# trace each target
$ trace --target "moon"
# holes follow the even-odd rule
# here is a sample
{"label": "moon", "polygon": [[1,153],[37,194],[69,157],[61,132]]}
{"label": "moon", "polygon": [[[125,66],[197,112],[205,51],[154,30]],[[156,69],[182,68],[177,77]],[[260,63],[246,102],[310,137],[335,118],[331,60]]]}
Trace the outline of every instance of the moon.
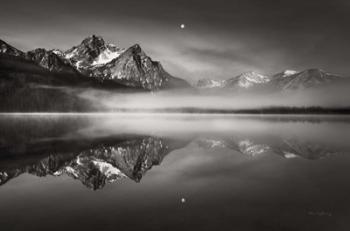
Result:
{"label": "moon", "polygon": [[180,27],[181,29],[185,29],[186,25],[185,27],[185,24],[181,24]]}

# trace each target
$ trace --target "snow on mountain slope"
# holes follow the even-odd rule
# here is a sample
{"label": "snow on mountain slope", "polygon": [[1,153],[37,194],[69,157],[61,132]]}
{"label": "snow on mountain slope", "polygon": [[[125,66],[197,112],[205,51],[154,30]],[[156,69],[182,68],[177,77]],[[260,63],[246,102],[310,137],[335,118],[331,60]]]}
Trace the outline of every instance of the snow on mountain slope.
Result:
{"label": "snow on mountain slope", "polygon": [[92,36],[85,38],[79,45],[75,46],[68,50],[63,53],[63,57],[71,62],[73,66],[75,66],[81,73],[85,74],[96,65],[102,65],[106,64],[110,62],[121,54],[126,50],[118,47],[112,44],[106,44],[106,43],[101,36],[92,35]]}
{"label": "snow on mountain slope", "polygon": [[292,70],[285,70],[283,73],[283,77],[284,77],[296,74],[297,73],[299,72]]}
{"label": "snow on mountain slope", "polygon": [[226,80],[226,81],[225,87],[234,87],[249,88],[258,84],[266,83],[270,81],[270,77],[254,72],[247,72],[240,75],[230,79]]}
{"label": "snow on mountain slope", "polygon": [[291,75],[283,77],[275,78],[269,83],[273,86],[278,89],[283,90],[292,90],[309,88],[324,85],[335,83],[339,81],[344,80],[344,78],[340,77],[340,76],[328,73],[320,69],[307,69],[307,70]]}
{"label": "snow on mountain slope", "polygon": [[300,72],[292,70],[287,70],[283,71],[271,76],[267,76],[259,74],[255,72],[247,72],[230,79],[224,80],[215,80],[205,79],[199,80],[196,86],[199,88],[223,88],[230,89],[232,88],[237,90],[254,89],[257,87],[260,89],[265,89],[269,91],[282,90],[292,90],[306,88],[317,87],[322,85],[332,84],[341,81],[348,82],[347,79],[340,76],[328,73],[320,69],[308,69]]}
{"label": "snow on mountain slope", "polygon": [[107,80],[111,80],[127,86],[146,89],[151,91],[155,90],[173,88],[187,88],[191,86],[184,80],[172,76],[163,69],[162,65],[158,62],[154,61],[148,56],[145,53],[138,44],[126,49],[119,48],[112,44],[106,44],[102,37],[93,35],[83,40],[79,45],[66,51],[63,56],[81,73],[86,76],[94,77],[102,81]]}
{"label": "snow on mountain slope", "polygon": [[294,75],[298,73],[298,71],[290,70],[286,70],[281,72],[280,72],[276,74],[272,75],[271,80],[278,79],[282,79],[286,77],[288,77]]}
{"label": "snow on mountain slope", "polygon": [[110,62],[114,59],[120,56],[125,50],[126,49],[121,49],[116,47],[116,46],[112,44],[108,44],[106,49],[102,52],[99,55],[94,61],[92,64],[93,65],[102,65],[106,64]]}
{"label": "snow on mountain slope", "polygon": [[271,79],[270,77],[254,72],[247,72],[232,78],[225,80],[218,80],[202,79],[198,81],[196,86],[199,88],[243,88],[245,89],[250,88],[257,85],[269,82]]}

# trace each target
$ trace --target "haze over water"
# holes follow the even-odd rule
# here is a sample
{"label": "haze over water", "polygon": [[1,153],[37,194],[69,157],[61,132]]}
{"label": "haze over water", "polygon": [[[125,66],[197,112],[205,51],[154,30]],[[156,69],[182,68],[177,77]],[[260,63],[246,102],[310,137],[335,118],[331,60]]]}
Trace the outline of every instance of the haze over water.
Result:
{"label": "haze over water", "polygon": [[348,183],[350,172],[350,116],[297,116],[289,115],[279,116],[168,114],[68,114],[64,115],[44,114],[22,115],[0,115],[0,230],[7,230],[210,230],[349,230],[350,190]]}

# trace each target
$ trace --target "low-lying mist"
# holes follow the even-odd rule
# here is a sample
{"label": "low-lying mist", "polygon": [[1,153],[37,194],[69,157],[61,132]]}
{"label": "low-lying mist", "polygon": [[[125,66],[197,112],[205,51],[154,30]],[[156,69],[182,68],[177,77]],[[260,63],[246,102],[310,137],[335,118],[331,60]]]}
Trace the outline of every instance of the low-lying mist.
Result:
{"label": "low-lying mist", "polygon": [[94,107],[103,110],[113,111],[122,110],[148,110],[171,109],[192,108],[204,110],[206,109],[225,110],[254,109],[277,107],[319,107],[332,108],[349,107],[350,97],[349,90],[349,86],[328,86],[327,88],[307,89],[293,90],[281,92],[266,93],[249,91],[250,92],[222,92],[188,91],[178,90],[138,93],[120,93],[111,91],[95,90],[83,90],[79,91],[78,96],[92,103]]}

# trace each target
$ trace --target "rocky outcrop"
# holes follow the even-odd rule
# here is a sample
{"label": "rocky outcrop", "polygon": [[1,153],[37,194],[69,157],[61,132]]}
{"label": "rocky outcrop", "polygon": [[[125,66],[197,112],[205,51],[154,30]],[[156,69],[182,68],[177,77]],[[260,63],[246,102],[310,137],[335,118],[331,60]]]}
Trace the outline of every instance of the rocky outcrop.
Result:
{"label": "rocky outcrop", "polygon": [[70,64],[70,63],[60,57],[53,51],[48,51],[44,49],[40,48],[30,51],[27,54],[28,59],[29,59],[38,64],[42,67],[52,72],[55,72],[65,74],[78,74],[78,73]]}

